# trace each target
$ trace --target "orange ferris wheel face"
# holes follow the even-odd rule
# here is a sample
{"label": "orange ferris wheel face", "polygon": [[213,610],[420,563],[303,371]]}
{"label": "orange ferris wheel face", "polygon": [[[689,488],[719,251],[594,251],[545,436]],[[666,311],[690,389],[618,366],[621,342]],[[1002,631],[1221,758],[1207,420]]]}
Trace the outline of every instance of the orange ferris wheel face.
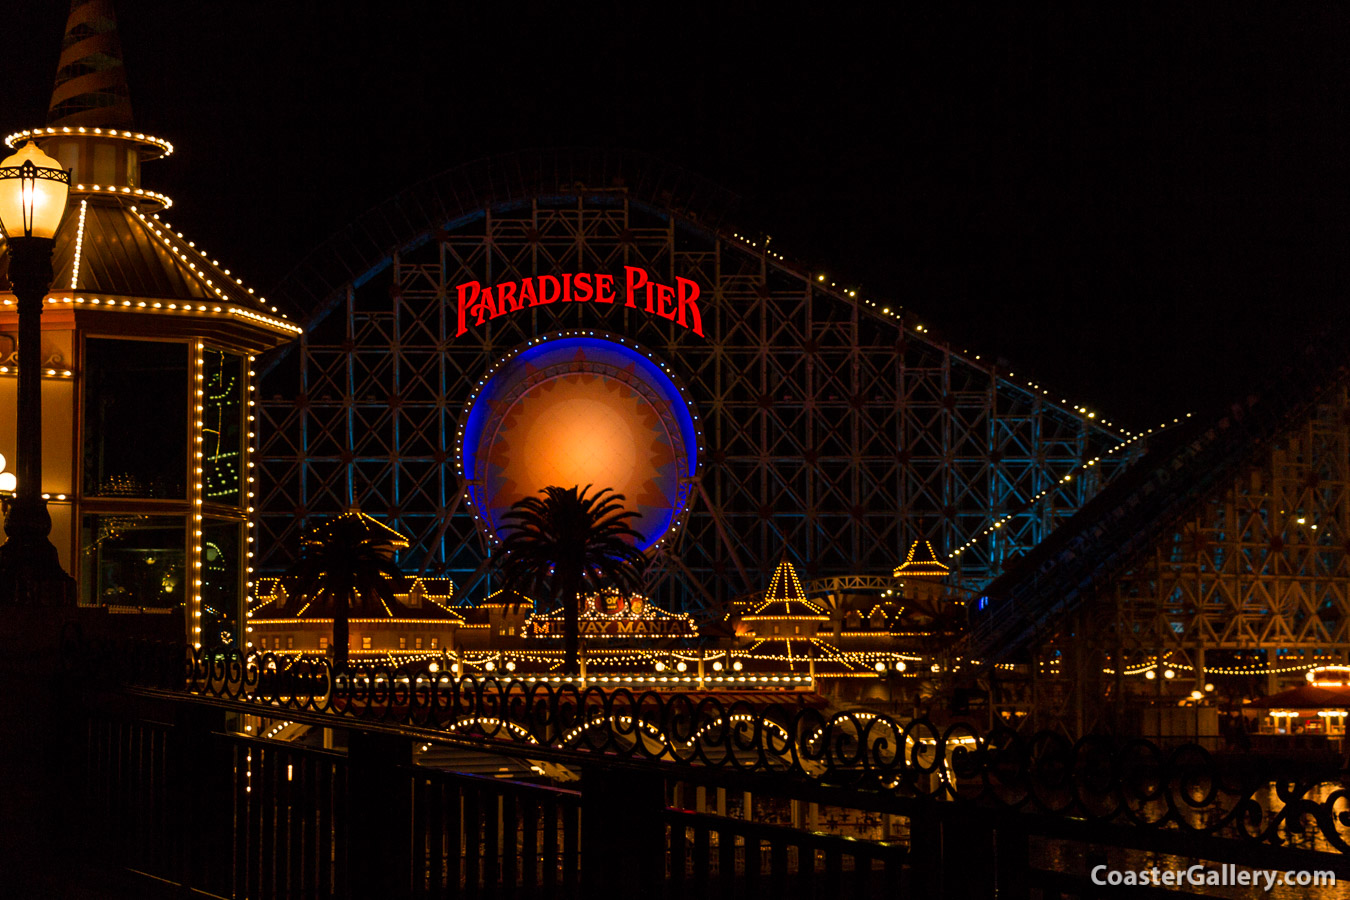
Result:
{"label": "orange ferris wheel face", "polygon": [[663,542],[680,523],[697,465],[698,431],[687,401],[661,364],[630,343],[588,336],[557,336],[526,347],[496,367],[473,400],[463,428],[460,460],[476,515],[491,539],[497,540],[501,517],[512,503],[547,486],[610,488],[625,496],[624,506],[639,513],[633,527],[643,535],[643,549]]}

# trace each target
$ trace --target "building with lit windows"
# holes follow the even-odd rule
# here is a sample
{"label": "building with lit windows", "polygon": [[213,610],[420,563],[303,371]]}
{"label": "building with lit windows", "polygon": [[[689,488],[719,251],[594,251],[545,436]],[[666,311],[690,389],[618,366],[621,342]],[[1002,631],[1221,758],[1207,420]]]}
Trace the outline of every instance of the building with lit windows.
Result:
{"label": "building with lit windows", "polygon": [[[756,598],[728,607],[719,621],[698,622],[690,613],[664,610],[643,595],[606,591],[582,597],[579,619],[583,684],[661,691],[807,691],[833,704],[873,703],[892,708],[918,701],[931,674],[931,657],[956,637],[925,612],[943,604],[956,604],[922,556],[922,547],[911,551],[912,568],[925,574],[898,582],[880,597],[855,587],[809,598],[791,561],[783,558],[775,569],[767,589]],[[349,656],[357,661],[382,665],[409,674],[438,673],[549,682],[564,682],[562,613],[505,590],[475,604],[456,603],[456,587],[445,579],[415,578],[398,594],[396,610],[374,597],[360,598],[349,619]],[[317,609],[301,595],[293,578],[262,577],[249,613],[248,636],[253,649],[282,658],[331,656],[332,612]]]}
{"label": "building with lit windows", "polygon": [[[54,242],[54,278],[42,318],[43,494],[48,497],[55,545],[63,568],[74,577],[80,605],[184,610],[188,639],[208,647],[241,641],[242,606],[257,545],[249,519],[258,489],[252,448],[257,429],[255,356],[295,338],[301,329],[266,304],[236,273],[172,225],[167,213],[173,201],[142,181],[142,165],[174,153],[171,142],[135,129],[109,3],[89,1],[71,11],[47,125],[7,136],[10,149],[32,141],[72,172],[67,214]],[[16,403],[16,316],[7,278],[7,246],[0,245],[0,404],[12,410]],[[17,439],[14,416],[0,417],[0,454],[11,460]]]}

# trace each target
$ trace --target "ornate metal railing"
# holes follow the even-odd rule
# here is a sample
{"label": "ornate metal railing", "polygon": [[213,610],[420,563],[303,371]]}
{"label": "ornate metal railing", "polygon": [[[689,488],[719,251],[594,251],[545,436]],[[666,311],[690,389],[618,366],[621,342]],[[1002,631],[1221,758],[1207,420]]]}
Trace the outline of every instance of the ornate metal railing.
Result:
{"label": "ornate metal railing", "polygon": [[1350,793],[1335,782],[1340,775],[1248,756],[1224,758],[1193,744],[1167,749],[1147,740],[1091,734],[1075,741],[1048,731],[1027,736],[1002,727],[984,734],[963,723],[940,727],[925,719],[904,721],[868,711],[825,712],[799,704],[793,692],[764,692],[764,702],[722,701],[713,696],[590,687],[517,678],[483,679],[411,674],[380,664],[355,664],[339,675],[325,661],[268,654],[203,654],[146,644],[83,654],[88,676],[112,674],[125,685],[234,705],[262,717],[396,727],[509,756],[668,767],[673,778],[683,766],[862,790],[877,796],[955,801],[997,810],[1342,852],[1350,851]]}

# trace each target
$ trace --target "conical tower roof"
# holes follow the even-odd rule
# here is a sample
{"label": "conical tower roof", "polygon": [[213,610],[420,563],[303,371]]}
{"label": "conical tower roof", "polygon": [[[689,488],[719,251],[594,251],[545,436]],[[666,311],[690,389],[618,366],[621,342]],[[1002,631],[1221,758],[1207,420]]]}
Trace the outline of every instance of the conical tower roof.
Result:
{"label": "conical tower roof", "polygon": [[352,528],[359,539],[367,541],[374,547],[391,551],[406,549],[409,545],[408,539],[397,530],[364,513],[359,508],[353,507],[346,512],[331,517],[310,531],[303,540],[303,545],[322,544],[331,539],[336,530]]}
{"label": "conical tower roof", "polygon": [[[313,558],[325,567],[335,558],[345,553],[358,553],[363,545],[375,551],[376,555],[392,561],[397,551],[408,547],[408,541],[400,532],[353,507],[346,512],[329,518],[309,531],[301,542],[307,554],[317,548],[320,556]],[[303,561],[295,573],[301,577],[295,591],[286,599],[283,614],[299,617],[324,617],[332,614],[335,600],[331,594],[319,594],[324,602],[316,606],[307,592],[323,584],[323,577]],[[357,594],[353,610],[358,616],[380,618],[403,618],[410,612],[392,593],[393,584],[385,589],[378,588]],[[460,618],[458,614],[442,608],[440,617],[450,616]],[[407,591],[404,583],[396,589]]]}
{"label": "conical tower roof", "polygon": [[[149,328],[167,335],[221,331],[253,333],[248,343],[264,347],[290,340],[302,331],[231,272],[160,215],[173,204],[169,197],[141,186],[141,164],[173,153],[171,142],[132,129],[131,108],[111,0],[73,0],[49,111],[49,125],[9,134],[3,143],[14,149],[31,140],[73,174],[66,216],[54,239],[52,284],[47,299],[48,309],[107,319],[110,312],[135,318],[107,323],[118,331],[146,330],[147,316],[156,320]],[[7,245],[0,243],[0,305],[10,306]]]}
{"label": "conical tower roof", "polygon": [[930,542],[924,538],[912,544],[904,563],[895,569],[893,575],[898,578],[913,577],[936,579],[945,577],[950,573],[950,568],[938,560]]}
{"label": "conical tower roof", "polygon": [[111,0],[72,0],[47,119],[52,126],[98,126],[125,129],[132,127],[132,112],[115,17]]}
{"label": "conical tower roof", "polygon": [[794,567],[785,556],[776,567],[763,600],[756,604],[744,619],[792,617],[796,618],[805,617],[824,620],[829,618],[822,607],[808,599]]}

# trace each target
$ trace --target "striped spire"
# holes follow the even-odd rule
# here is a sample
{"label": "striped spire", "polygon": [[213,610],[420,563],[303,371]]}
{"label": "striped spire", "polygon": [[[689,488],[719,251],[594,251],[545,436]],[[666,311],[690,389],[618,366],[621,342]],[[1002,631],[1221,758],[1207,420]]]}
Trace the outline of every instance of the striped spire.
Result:
{"label": "striped spire", "polygon": [[111,0],[71,0],[71,8],[67,23],[48,115],[48,125],[110,127],[129,128],[132,124],[132,114],[119,39]]}

